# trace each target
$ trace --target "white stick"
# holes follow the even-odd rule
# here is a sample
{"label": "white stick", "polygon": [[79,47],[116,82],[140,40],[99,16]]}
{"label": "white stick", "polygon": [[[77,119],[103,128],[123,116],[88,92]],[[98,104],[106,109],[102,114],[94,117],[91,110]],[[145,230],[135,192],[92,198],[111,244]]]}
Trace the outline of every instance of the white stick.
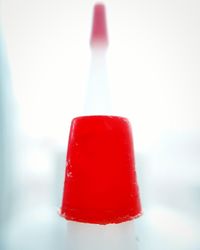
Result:
{"label": "white stick", "polygon": [[103,48],[99,47],[100,48],[93,48],[92,51],[92,57],[91,66],[88,85],[86,90],[86,94],[84,112],[85,115],[110,115],[111,113],[110,95],[109,88],[107,81],[106,57],[106,48],[102,47]]}

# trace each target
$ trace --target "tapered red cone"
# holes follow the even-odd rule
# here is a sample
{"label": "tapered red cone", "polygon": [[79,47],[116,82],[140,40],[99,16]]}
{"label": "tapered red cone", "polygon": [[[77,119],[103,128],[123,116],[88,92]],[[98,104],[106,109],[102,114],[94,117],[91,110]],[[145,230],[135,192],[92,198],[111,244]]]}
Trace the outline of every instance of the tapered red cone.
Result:
{"label": "tapered red cone", "polygon": [[65,219],[81,222],[101,224],[118,223],[130,220],[141,215],[141,208],[138,188],[135,169],[134,151],[133,146],[131,128],[129,121],[125,118],[114,116],[84,116],[76,118],[72,121],[68,147],[66,173],[64,187],[63,200],[61,210],[61,214]]}

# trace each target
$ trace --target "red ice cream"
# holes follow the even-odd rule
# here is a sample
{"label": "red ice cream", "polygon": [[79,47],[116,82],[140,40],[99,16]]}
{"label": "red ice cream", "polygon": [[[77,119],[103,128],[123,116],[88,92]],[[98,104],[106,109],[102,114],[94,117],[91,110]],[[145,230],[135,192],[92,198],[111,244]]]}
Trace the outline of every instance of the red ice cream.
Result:
{"label": "red ice cream", "polygon": [[80,222],[103,224],[116,223],[127,221],[139,216],[141,213],[141,208],[138,188],[135,169],[135,163],[131,127],[129,121],[125,118],[114,116],[85,116],[74,118],[71,125],[66,164],[66,172],[63,199],[61,210],[61,215],[67,219]]}

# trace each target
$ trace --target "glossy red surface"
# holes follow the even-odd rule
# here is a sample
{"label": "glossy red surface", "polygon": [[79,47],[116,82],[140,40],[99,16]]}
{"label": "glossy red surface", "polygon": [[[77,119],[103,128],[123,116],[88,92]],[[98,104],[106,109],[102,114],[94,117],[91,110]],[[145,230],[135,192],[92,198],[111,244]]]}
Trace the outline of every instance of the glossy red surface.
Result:
{"label": "glossy red surface", "polygon": [[113,116],[86,116],[76,118],[72,121],[68,147],[66,172],[63,197],[63,201],[61,209],[61,215],[67,219],[75,221],[100,224],[117,223],[133,219],[141,214],[141,208],[137,182],[135,168],[134,152],[132,138],[131,127],[129,121],[125,118]]}

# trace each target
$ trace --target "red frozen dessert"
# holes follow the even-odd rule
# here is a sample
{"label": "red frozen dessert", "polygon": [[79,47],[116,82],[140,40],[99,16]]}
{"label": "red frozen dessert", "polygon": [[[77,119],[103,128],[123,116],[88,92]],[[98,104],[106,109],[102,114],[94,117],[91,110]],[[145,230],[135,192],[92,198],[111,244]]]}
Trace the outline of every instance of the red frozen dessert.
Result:
{"label": "red frozen dessert", "polygon": [[103,224],[125,222],[141,215],[141,208],[135,168],[134,152],[133,145],[131,127],[130,123],[126,118],[115,116],[84,116],[73,119],[71,126],[66,163],[66,172],[62,205],[61,210],[61,215],[67,219],[80,222]]}

